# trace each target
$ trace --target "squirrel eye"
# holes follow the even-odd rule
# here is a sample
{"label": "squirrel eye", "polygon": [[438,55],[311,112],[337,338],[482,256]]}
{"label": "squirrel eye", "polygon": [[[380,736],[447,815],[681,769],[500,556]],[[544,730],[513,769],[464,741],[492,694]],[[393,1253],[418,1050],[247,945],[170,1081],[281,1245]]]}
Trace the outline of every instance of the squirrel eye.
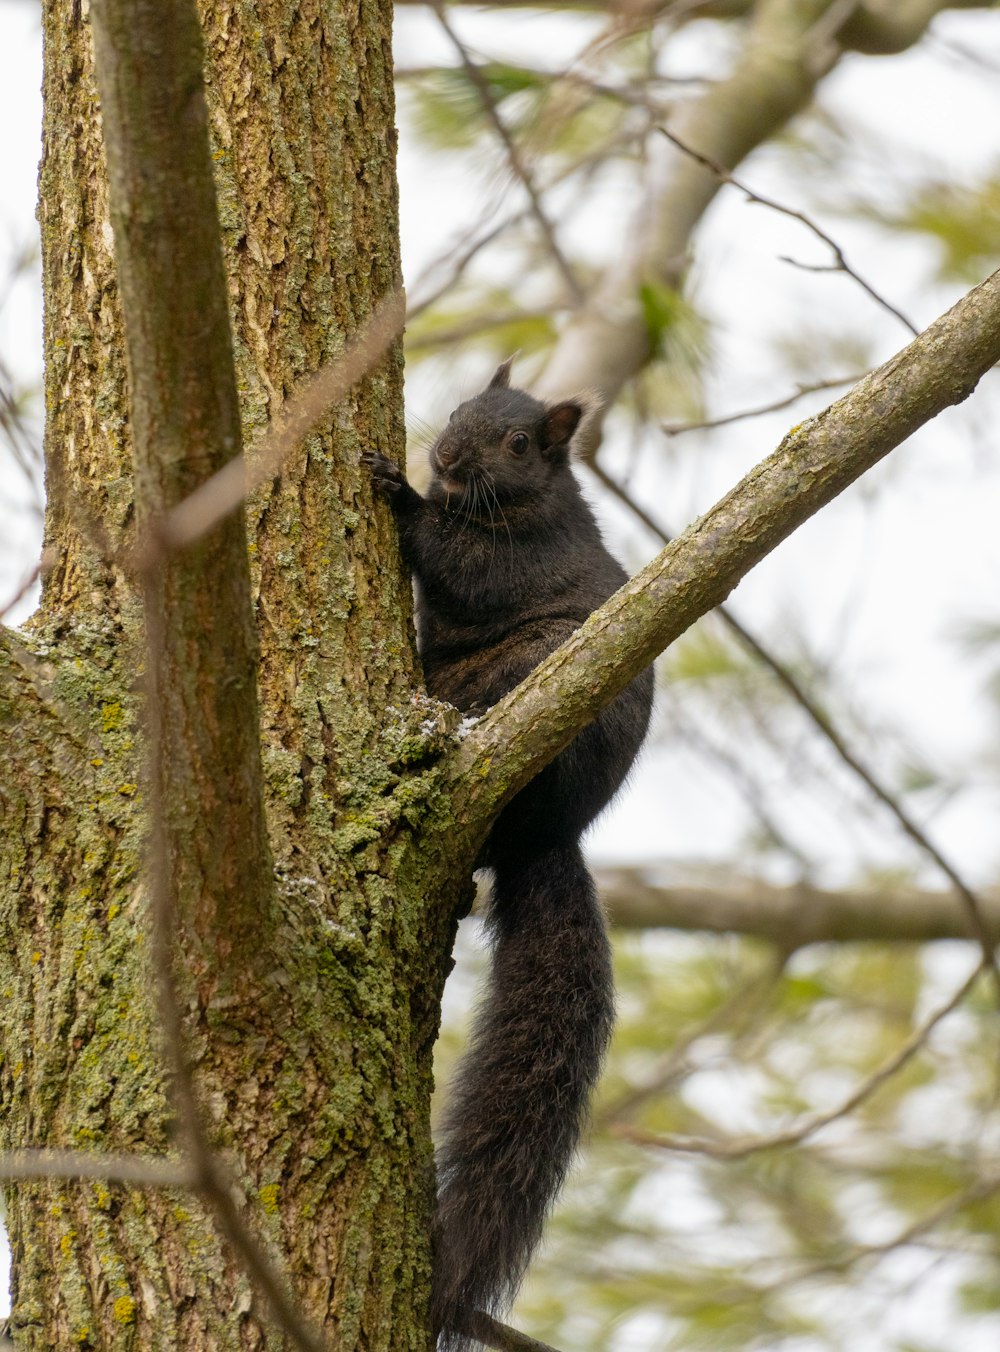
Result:
{"label": "squirrel eye", "polygon": [[509,436],[507,444],[509,450],[514,454],[519,456],[524,454],[528,449],[530,444],[530,440],[526,433],[520,431],[516,431]]}

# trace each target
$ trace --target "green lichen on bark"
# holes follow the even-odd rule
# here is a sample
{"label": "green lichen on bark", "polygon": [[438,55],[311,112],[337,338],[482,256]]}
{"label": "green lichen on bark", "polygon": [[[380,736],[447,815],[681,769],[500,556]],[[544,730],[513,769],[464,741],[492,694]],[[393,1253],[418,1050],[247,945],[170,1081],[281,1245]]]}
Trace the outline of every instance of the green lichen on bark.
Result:
{"label": "green lichen on bark", "polygon": [[[395,351],[319,427],[247,511],[247,536],[260,641],[260,730],[278,920],[267,956],[265,1000],[214,1000],[190,986],[188,1044],[211,1137],[234,1166],[252,1224],[280,1257],[306,1314],[324,1329],[330,1347],[427,1348],[421,1313],[429,1276],[428,1221],[433,1193],[428,1113],[432,1048],[454,914],[467,862],[419,850],[415,833],[446,806],[439,785],[452,731],[439,710],[418,697],[408,586],[399,569],[393,526],[357,465],[362,448],[402,448],[401,359]],[[58,558],[30,638],[8,637],[0,653],[4,838],[0,973],[4,993],[0,1146],[47,1144],[164,1153],[172,1139],[148,968],[143,860],[148,792],[142,748],[141,627],[127,558],[104,552],[131,543],[130,451],[120,323],[87,16],[66,0],[46,4],[46,137],[42,179],[51,509],[47,532]],[[388,5],[205,4],[208,95],[244,434],[251,445],[301,377],[338,354],[381,297],[399,284]],[[15,1266],[13,1328],[18,1349],[285,1346],[195,1197],[110,1184],[41,1182],[7,1190]],[[205,953],[184,953],[185,970],[202,971]]]}

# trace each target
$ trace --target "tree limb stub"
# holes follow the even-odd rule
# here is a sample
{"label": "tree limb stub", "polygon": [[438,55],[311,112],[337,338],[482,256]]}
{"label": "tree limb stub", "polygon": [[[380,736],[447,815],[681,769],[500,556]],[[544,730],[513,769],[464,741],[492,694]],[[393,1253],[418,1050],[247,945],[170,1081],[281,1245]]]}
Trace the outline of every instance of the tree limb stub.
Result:
{"label": "tree limb stub", "polygon": [[458,817],[474,837],[515,793],[627,684],[630,679],[704,614],[724,600],[742,577],[795,529],[943,409],[964,400],[1000,356],[1000,275],[998,271],[967,295],[912,342],[827,409],[792,429],[776,450],[631,580],[509,695],[493,707],[456,750],[450,767]]}

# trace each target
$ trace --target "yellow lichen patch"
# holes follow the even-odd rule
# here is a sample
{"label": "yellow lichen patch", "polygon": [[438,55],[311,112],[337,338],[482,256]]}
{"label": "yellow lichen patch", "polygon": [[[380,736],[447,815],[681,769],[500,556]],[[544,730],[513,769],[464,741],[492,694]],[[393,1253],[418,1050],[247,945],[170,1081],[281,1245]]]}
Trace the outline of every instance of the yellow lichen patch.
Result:
{"label": "yellow lichen patch", "polygon": [[267,1214],[272,1215],[277,1213],[278,1207],[279,1186],[276,1184],[267,1184],[260,1188],[258,1194],[262,1207]]}
{"label": "yellow lichen patch", "polygon": [[136,1313],[136,1302],[130,1295],[123,1295],[116,1299],[113,1306],[115,1319],[121,1324],[126,1325],[134,1322]]}
{"label": "yellow lichen patch", "polygon": [[124,719],[124,714],[121,704],[116,701],[102,706],[102,725],[105,732],[114,731],[121,727]]}

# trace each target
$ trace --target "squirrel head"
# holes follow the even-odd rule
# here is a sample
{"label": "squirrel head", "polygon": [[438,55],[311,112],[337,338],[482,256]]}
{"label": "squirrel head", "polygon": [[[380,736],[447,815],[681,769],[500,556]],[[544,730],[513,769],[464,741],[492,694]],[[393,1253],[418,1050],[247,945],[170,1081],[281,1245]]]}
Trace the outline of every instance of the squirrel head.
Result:
{"label": "squirrel head", "polygon": [[573,438],[597,404],[592,395],[584,394],[547,404],[509,385],[513,356],[499,366],[484,390],[458,406],[430,451],[430,463],[433,473],[432,494],[440,498],[455,499],[457,506],[482,485],[501,502],[523,501],[545,493],[556,479],[567,473]]}

